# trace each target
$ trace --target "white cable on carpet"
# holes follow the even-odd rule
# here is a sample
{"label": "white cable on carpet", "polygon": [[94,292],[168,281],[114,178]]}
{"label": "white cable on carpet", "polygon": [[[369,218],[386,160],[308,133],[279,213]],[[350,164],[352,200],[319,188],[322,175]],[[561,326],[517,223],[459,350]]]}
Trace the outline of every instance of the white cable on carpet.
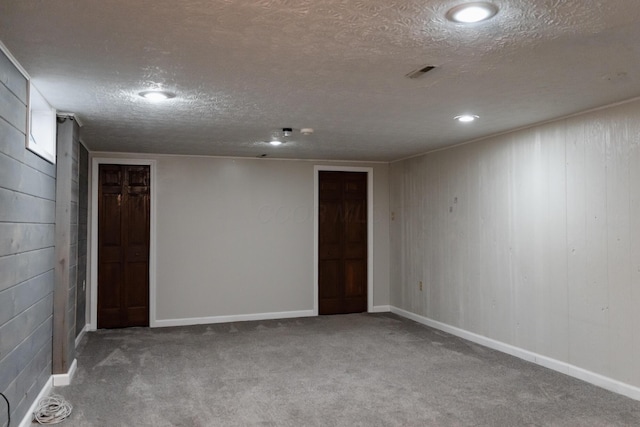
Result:
{"label": "white cable on carpet", "polygon": [[71,404],[65,400],[61,395],[51,395],[50,396],[43,398],[39,403],[34,413],[34,419],[40,424],[56,424],[61,422],[70,416],[73,408]]}

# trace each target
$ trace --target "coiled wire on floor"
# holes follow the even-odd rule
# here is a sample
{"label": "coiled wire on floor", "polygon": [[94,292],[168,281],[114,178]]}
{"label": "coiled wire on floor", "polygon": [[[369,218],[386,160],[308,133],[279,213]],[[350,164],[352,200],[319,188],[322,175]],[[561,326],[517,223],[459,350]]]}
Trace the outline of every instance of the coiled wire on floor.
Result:
{"label": "coiled wire on floor", "polygon": [[34,420],[40,424],[57,424],[69,417],[73,409],[72,405],[61,396],[55,394],[44,398],[39,402],[34,413]]}

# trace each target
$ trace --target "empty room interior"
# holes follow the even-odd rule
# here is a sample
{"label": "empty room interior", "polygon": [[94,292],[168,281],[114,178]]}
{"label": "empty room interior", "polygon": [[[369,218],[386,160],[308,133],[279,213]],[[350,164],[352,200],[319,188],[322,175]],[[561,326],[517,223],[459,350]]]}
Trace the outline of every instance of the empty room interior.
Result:
{"label": "empty room interior", "polygon": [[638,0],[487,0],[185,0],[177,2],[150,0],[76,1],[0,0],[0,393],[0,427],[30,426],[42,400],[53,393],[74,407],[61,425],[88,426],[353,426],[573,426],[640,425],[640,19]]}

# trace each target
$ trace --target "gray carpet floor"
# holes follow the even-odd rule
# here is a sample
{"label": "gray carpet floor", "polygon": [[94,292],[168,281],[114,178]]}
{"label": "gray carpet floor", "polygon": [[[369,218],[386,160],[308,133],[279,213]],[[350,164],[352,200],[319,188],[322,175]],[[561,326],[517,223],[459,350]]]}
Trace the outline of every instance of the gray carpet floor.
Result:
{"label": "gray carpet floor", "polygon": [[72,385],[53,389],[74,404],[73,415],[61,426],[439,426],[640,426],[640,403],[555,372],[477,345],[391,314],[384,313],[248,322],[156,329],[138,328],[119,330],[103,330],[87,334],[79,346],[78,369]]}

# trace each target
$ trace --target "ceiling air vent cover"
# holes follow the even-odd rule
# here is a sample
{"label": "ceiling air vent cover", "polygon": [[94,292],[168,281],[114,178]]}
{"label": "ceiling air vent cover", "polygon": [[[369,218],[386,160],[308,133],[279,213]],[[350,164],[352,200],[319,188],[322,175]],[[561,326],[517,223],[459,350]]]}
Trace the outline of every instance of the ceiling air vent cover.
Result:
{"label": "ceiling air vent cover", "polygon": [[427,73],[431,71],[437,67],[435,66],[427,65],[415,70],[410,72],[411,73],[406,74],[406,77],[411,79],[415,79],[419,78],[423,76]]}

